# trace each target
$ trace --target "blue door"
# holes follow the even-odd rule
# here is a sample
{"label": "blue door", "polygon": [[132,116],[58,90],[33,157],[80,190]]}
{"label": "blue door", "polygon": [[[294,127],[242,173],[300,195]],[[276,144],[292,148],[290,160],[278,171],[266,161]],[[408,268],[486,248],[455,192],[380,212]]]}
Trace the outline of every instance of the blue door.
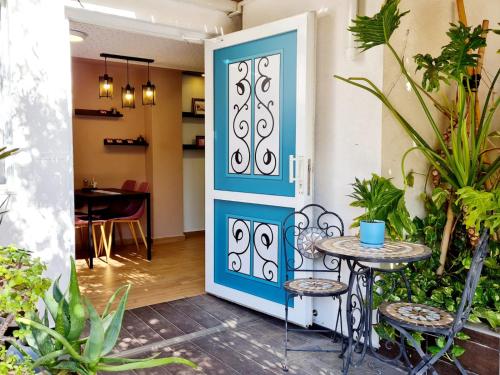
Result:
{"label": "blue door", "polygon": [[289,170],[287,166],[289,155],[295,155],[297,31],[290,32],[221,49],[214,52],[214,96],[217,100],[215,111],[215,189],[252,193],[294,196],[296,187],[289,180]]}
{"label": "blue door", "polygon": [[[311,184],[304,181],[311,175],[310,163],[312,151],[312,118],[307,116],[314,111],[306,87],[298,82],[298,76],[307,81],[307,66],[312,61],[307,44],[312,15],[304,15],[295,19],[259,27],[258,31],[252,29],[226,35],[223,41],[209,41],[206,46],[206,136],[207,202],[206,227],[206,288],[208,292],[269,314],[281,316],[284,311],[284,295],[283,284],[286,275],[285,256],[282,246],[282,221],[290,213],[311,201]],[[295,301],[291,313],[292,320],[307,325],[311,309],[304,303]]]}

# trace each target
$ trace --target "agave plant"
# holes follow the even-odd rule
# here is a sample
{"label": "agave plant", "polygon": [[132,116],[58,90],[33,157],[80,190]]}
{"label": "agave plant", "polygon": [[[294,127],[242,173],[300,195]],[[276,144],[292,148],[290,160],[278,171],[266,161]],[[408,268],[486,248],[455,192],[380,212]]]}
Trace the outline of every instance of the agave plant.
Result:
{"label": "agave plant", "polygon": [[[83,299],[80,293],[74,262],[72,258],[70,282],[67,292],[63,294],[60,289],[58,279],[53,283],[52,294],[46,294],[44,298],[46,309],[44,316],[40,318],[36,316],[17,318],[18,322],[25,331],[25,337],[28,344],[38,356],[32,364],[33,368],[42,368],[54,374],[70,372],[85,375],[93,375],[99,372],[114,372],[148,368],[171,364],[182,364],[196,369],[196,364],[182,358],[163,358],[131,359],[108,356],[117,343],[121,328],[130,286],[126,285],[118,289],[109,300],[102,314],[100,316],[90,302]],[[88,337],[81,337],[85,327],[87,315],[90,321],[90,332]],[[121,294],[117,309],[111,312],[112,305]],[[55,327],[51,329],[49,321],[49,314],[55,323]]]}
{"label": "agave plant", "polygon": [[1,160],[13,155],[13,154],[17,153],[19,149],[17,148],[12,149],[8,150],[7,147],[0,147],[0,160]]}
{"label": "agave plant", "polygon": [[405,205],[404,196],[404,191],[395,187],[389,179],[372,174],[372,179],[360,181],[357,177],[352,185],[354,192],[348,196],[354,199],[350,206],[365,208],[365,213],[355,218],[351,227],[358,227],[361,221],[373,222],[375,220],[381,220],[386,222],[386,227],[391,238],[402,239],[408,234],[412,234],[415,229]]}
{"label": "agave plant", "polygon": [[[360,49],[364,51],[380,45],[386,46],[400,67],[403,75],[411,87],[430,126],[438,146],[437,150],[433,147],[434,141],[427,141],[394,106],[386,95],[371,81],[362,77],[353,77],[347,78],[335,75],[338,79],[367,91],[379,99],[390,112],[416,145],[405,153],[402,162],[403,176],[405,158],[410,152],[417,151],[421,152],[432,166],[440,175],[449,194],[447,221],[441,245],[441,258],[437,274],[443,274],[449,242],[455,216],[453,210],[456,191],[467,186],[480,189],[485,184],[494,189],[498,183],[498,173],[500,166],[500,155],[490,162],[486,156],[490,151],[487,142],[494,115],[500,103],[500,99],[492,100],[492,92],[500,73],[500,68],[496,73],[486,97],[481,112],[477,107],[476,78],[471,76],[470,70],[477,65],[479,56],[477,50],[486,45],[486,32],[480,26],[473,28],[462,24],[452,25],[448,33],[450,40],[449,44],[443,47],[440,56],[435,58],[428,54],[419,54],[414,57],[418,70],[423,70],[423,78],[421,86],[412,78],[398,54],[390,42],[391,37],[408,11],[402,12],[398,9],[399,0],[387,0],[379,12],[372,17],[358,16],[349,29],[355,36]],[[453,84],[457,87],[457,103],[452,109],[442,105],[430,95],[431,91],[436,90],[440,87],[440,83]],[[425,101],[425,97],[430,98],[434,103],[449,119],[448,137],[444,136]]]}

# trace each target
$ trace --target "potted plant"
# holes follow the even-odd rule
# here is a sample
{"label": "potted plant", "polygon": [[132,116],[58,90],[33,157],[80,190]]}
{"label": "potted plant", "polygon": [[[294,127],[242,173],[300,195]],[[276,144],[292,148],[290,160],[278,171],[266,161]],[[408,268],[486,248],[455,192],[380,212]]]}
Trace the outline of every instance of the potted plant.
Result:
{"label": "potted plant", "polygon": [[358,177],[352,185],[354,190],[349,196],[354,199],[350,206],[357,207],[361,207],[365,209],[365,213],[355,218],[351,227],[360,227],[360,241],[362,246],[376,248],[383,246],[385,231],[387,230],[391,238],[403,239],[406,233],[412,233],[414,228],[408,212],[405,206],[404,197],[404,191],[395,187],[389,179],[372,174],[372,179],[359,181]]}

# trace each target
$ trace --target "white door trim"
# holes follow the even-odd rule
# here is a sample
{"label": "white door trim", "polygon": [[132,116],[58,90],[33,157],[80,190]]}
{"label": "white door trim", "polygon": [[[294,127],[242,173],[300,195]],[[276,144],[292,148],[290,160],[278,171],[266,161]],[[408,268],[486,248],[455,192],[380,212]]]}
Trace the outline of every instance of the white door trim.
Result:
{"label": "white door trim", "polygon": [[[205,41],[205,101],[206,105],[205,120],[205,162],[206,204],[205,221],[206,225],[205,252],[205,287],[206,291],[254,309],[259,309],[259,306],[266,306],[265,313],[282,318],[284,317],[284,306],[243,292],[214,283],[214,199],[242,201],[267,205],[281,205],[298,209],[307,204],[311,203],[314,189],[312,172],[308,170],[308,159],[312,168],[314,160],[314,123],[315,103],[314,99],[315,77],[315,39],[316,17],[314,11],[233,33]],[[218,191],[214,189],[214,105],[213,56],[214,50],[262,38],[273,35],[287,32],[297,30],[297,70],[296,125],[296,155],[302,157],[302,167],[296,171],[297,181],[295,185],[296,197],[282,197],[266,195]],[[311,312],[305,317],[290,309],[290,320],[303,325],[308,325],[312,324],[312,302],[310,298],[306,298],[301,301],[295,301],[296,305],[305,304],[305,310]]]}

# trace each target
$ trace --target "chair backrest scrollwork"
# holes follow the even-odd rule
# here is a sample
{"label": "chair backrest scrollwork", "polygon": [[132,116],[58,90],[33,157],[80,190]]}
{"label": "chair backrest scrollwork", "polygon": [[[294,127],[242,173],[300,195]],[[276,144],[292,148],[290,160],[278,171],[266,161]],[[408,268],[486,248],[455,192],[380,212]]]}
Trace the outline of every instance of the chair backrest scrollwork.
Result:
{"label": "chair backrest scrollwork", "polygon": [[484,262],[489,250],[488,244],[489,240],[489,231],[485,230],[481,236],[479,242],[476,246],[464,287],[460,304],[457,310],[452,330],[454,334],[461,330],[465,324],[470,314],[475,293],[481,274]]}
{"label": "chair backrest scrollwork", "polygon": [[[326,210],[323,206],[316,204],[309,204],[301,209],[290,214],[283,220],[282,231],[283,245],[285,256],[287,272],[297,271],[304,272],[338,272],[338,278],[340,278],[340,270],[341,264],[340,259],[318,252],[314,246],[315,242],[323,238],[340,236],[344,236],[344,225],[342,220],[339,215],[331,211]],[[305,266],[310,260],[322,258],[324,269],[318,269],[306,268]]]}

